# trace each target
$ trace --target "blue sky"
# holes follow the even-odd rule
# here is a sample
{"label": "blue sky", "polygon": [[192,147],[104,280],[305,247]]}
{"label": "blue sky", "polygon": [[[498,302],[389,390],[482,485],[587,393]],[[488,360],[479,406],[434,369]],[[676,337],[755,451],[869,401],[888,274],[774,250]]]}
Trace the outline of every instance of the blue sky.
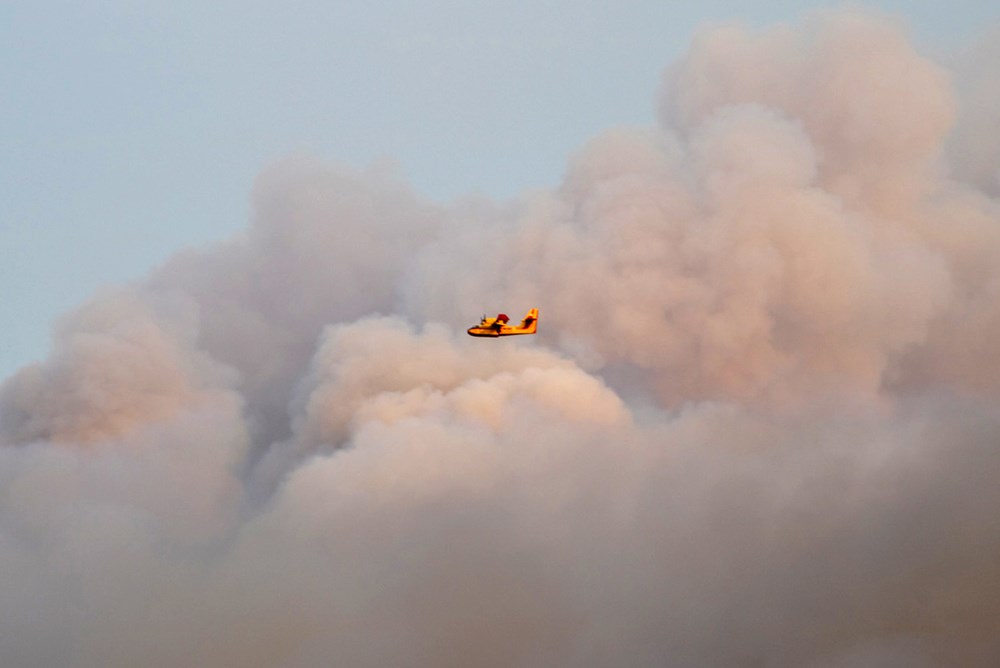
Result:
{"label": "blue sky", "polygon": [[[699,24],[735,19],[757,25],[793,20],[808,9],[831,4],[805,1],[675,3],[517,0],[500,3],[434,0],[429,2],[132,2],[110,0],[88,3],[19,1],[0,4],[0,295],[0,378],[46,354],[53,320],[102,287],[138,278],[177,249],[224,239],[245,225],[252,179],[266,164],[294,152],[360,167],[388,159],[396,163],[417,191],[440,201],[475,192],[500,199],[559,182],[567,157],[597,132],[612,126],[653,123],[655,91],[661,69],[682,53]],[[926,0],[867,3],[901,16],[923,49],[946,54],[1000,19],[996,2]]]}

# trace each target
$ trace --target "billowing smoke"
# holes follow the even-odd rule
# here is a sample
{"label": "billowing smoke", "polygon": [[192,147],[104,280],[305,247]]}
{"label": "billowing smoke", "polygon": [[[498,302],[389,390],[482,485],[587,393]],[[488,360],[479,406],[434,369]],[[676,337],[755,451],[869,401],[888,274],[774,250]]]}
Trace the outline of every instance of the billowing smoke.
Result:
{"label": "billowing smoke", "polygon": [[[896,22],[866,13],[837,11],[757,33],[735,25],[705,31],[663,76],[656,128],[618,129],[597,137],[572,158],[561,187],[503,204],[474,199],[441,206],[423,199],[389,171],[356,172],[296,157],[266,170],[254,189],[254,216],[246,233],[214,248],[179,253],[140,282],[99,296],[58,323],[50,359],[11,376],[0,389],[0,659],[4,666],[812,666],[996,666],[1000,659],[1000,225],[996,32],[948,69],[918,54]],[[485,341],[463,334],[484,310],[523,311],[536,305],[542,314],[536,337]]]}

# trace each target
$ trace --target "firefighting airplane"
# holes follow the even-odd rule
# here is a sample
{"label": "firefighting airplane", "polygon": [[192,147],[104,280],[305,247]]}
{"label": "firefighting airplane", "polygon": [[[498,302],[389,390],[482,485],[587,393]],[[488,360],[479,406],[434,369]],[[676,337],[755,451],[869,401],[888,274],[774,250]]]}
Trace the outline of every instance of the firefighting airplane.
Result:
{"label": "firefighting airplane", "polygon": [[467,329],[469,335],[477,337],[495,337],[517,335],[535,334],[537,329],[538,315],[538,308],[531,308],[519,326],[508,325],[509,317],[501,312],[496,318],[488,318],[484,315],[480,323],[476,326]]}

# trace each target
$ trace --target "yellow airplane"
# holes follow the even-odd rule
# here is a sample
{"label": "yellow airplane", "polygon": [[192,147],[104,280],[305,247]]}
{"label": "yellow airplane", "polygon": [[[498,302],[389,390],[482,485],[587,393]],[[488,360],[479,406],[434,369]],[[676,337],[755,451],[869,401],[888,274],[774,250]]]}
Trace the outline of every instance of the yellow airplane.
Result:
{"label": "yellow airplane", "polygon": [[495,337],[517,335],[535,334],[537,329],[538,308],[531,308],[519,326],[508,325],[509,317],[501,312],[496,318],[488,318],[484,315],[480,323],[476,326],[467,329],[469,335],[477,337]]}

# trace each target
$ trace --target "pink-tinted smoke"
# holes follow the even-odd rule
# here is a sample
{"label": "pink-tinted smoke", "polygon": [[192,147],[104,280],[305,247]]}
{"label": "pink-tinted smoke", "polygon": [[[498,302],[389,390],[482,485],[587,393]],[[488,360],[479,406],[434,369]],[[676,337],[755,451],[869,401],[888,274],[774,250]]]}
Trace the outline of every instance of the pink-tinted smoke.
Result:
{"label": "pink-tinted smoke", "polygon": [[[894,19],[841,9],[761,32],[734,25],[703,31],[663,76],[657,128],[615,129],[592,140],[571,159],[562,186],[512,202],[429,203],[381,168],[359,173],[296,157],[265,170],[254,189],[254,217],[247,232],[217,247],[179,253],[138,284],[98,296],[59,324],[49,360],[20,370],[0,387],[0,659],[2,665],[143,666],[731,666],[995,666],[1000,657],[1000,318],[1000,209],[992,176],[1000,167],[991,132],[1000,122],[990,73],[1000,70],[995,32],[950,69],[919,54]],[[463,334],[484,309],[528,309],[542,311],[537,336],[483,342]]]}

